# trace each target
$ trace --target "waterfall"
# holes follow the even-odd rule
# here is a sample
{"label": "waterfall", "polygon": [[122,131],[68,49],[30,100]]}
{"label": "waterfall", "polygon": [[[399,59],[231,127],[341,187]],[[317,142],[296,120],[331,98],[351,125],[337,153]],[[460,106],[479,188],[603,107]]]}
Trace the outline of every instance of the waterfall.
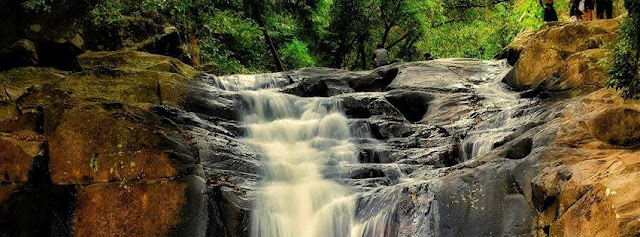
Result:
{"label": "waterfall", "polygon": [[268,77],[236,76],[232,78],[222,78],[216,85],[231,90],[237,90],[247,107],[242,120],[247,130],[246,141],[260,149],[264,157],[264,177],[258,188],[251,216],[251,237],[341,237],[349,235],[355,211],[355,200],[350,189],[332,180],[325,178],[323,174],[324,170],[350,163],[357,163],[355,146],[349,140],[351,136],[347,118],[342,114],[338,100],[329,98],[302,98],[282,93],[272,88],[277,86],[278,80]]}
{"label": "waterfall", "polygon": [[[291,82],[283,74],[237,75],[218,78],[212,76],[210,86],[235,92],[239,97],[241,123],[246,132],[243,141],[261,151],[261,180],[249,194],[252,200],[249,232],[252,237],[374,237],[439,236],[440,210],[435,195],[441,185],[440,178],[450,172],[446,167],[435,167],[430,164],[439,165],[440,160],[431,160],[448,146],[461,146],[463,162],[488,153],[535,116],[535,109],[529,114],[526,109],[532,106],[532,100],[520,98],[518,94],[509,90],[500,81],[509,70],[505,62],[475,61],[471,63],[478,68],[461,83],[464,90],[448,92],[429,92],[438,95],[455,92],[455,97],[443,97],[444,101],[428,102],[442,105],[457,104],[447,100],[463,99],[471,103],[463,103],[462,107],[469,110],[467,117],[457,117],[446,114],[437,115],[453,123],[446,128],[425,123],[413,125],[415,134],[381,140],[374,137],[370,122],[388,117],[349,119],[343,114],[342,103],[344,96],[306,98],[283,93],[278,90]],[[402,147],[401,142],[413,138],[422,140],[411,148]],[[413,151],[423,156],[413,160],[406,157]],[[450,134],[466,134],[462,140],[451,139]],[[406,153],[399,152],[401,149],[413,149]],[[390,123],[400,129],[404,125]],[[345,101],[347,112],[350,105]],[[384,98],[384,93],[379,93],[380,98]],[[358,155],[363,159],[359,164]]]}
{"label": "waterfall", "polygon": [[[474,85],[477,95],[484,99],[481,106],[488,110],[489,115],[479,121],[475,128],[467,134],[466,138],[461,143],[463,158],[465,160],[469,160],[488,153],[495,148],[495,146],[516,129],[529,120],[520,118],[518,113],[522,112],[523,108],[531,106],[533,102],[528,99],[524,99],[520,98],[519,94],[513,92],[501,81],[508,72],[505,68],[508,68],[505,61],[489,62],[488,68],[473,76],[470,80],[479,84]],[[530,118],[536,114],[527,114],[522,116]]]}

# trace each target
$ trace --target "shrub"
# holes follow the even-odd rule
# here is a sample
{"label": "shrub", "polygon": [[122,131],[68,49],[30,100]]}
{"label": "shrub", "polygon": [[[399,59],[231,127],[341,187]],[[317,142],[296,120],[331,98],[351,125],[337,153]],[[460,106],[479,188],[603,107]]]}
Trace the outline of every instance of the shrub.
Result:
{"label": "shrub", "polygon": [[314,60],[309,51],[305,43],[297,39],[293,39],[293,40],[284,45],[280,51],[283,61],[287,66],[290,70],[291,69],[314,66],[315,64]]}
{"label": "shrub", "polygon": [[621,96],[626,99],[634,99],[640,97],[640,55],[638,47],[640,46],[640,0],[625,0],[625,7],[627,8],[629,15],[624,21],[621,29],[622,33],[618,42],[614,48],[614,59],[608,72],[610,77],[607,81],[606,85],[615,89],[621,91]]}

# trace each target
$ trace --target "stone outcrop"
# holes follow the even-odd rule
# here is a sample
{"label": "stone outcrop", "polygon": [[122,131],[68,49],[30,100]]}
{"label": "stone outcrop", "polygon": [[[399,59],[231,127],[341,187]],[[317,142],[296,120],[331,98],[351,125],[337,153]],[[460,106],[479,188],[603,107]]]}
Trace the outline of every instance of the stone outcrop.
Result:
{"label": "stone outcrop", "polygon": [[0,70],[5,70],[10,68],[28,66],[36,66],[38,63],[38,56],[36,46],[32,41],[25,39],[15,41],[12,45],[5,49],[0,51]]}
{"label": "stone outcrop", "polygon": [[606,59],[606,51],[617,38],[618,34],[617,30],[622,17],[610,20],[603,20],[584,23],[554,23],[545,25],[538,31],[534,33],[523,32],[513,42],[499,54],[497,58],[506,58],[515,68],[505,77],[504,82],[518,90],[533,90],[537,93],[544,93],[548,96],[561,97],[569,97],[579,95],[584,95],[604,87],[605,76],[604,71],[605,66],[601,61]]}
{"label": "stone outcrop", "polygon": [[[196,76],[196,70],[173,58],[132,51],[86,53],[78,58],[84,72],[72,73],[50,68],[20,67],[0,73],[1,94],[0,99],[0,172],[2,172],[0,214],[0,235],[30,234],[37,235],[68,235],[83,236],[131,234],[141,236],[162,236],[175,235],[202,236],[206,233],[208,196],[203,170],[194,154],[182,128],[170,120],[151,112],[151,106],[164,105],[182,106]],[[32,211],[20,214],[17,210],[33,205]]]}
{"label": "stone outcrop", "polygon": [[635,197],[637,190],[632,184],[638,182],[637,158],[639,153],[635,150],[637,123],[633,122],[639,105],[637,101],[622,101],[617,93],[610,90],[601,89],[584,97],[580,97],[563,106],[557,119],[550,120],[537,134],[531,134],[534,140],[534,155],[527,156],[523,165],[527,166],[535,164],[537,171],[523,177],[520,182],[527,187],[528,178],[532,178],[525,195],[539,212],[537,224],[551,236],[570,236],[584,234],[615,236],[632,236],[640,232],[640,224],[637,220],[640,210]]}

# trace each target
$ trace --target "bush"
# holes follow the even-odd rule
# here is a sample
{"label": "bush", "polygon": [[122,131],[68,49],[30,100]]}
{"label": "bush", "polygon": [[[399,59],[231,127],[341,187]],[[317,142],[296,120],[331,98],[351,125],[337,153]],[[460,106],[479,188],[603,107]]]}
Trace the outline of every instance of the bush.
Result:
{"label": "bush", "polygon": [[640,45],[640,0],[625,0],[625,6],[630,14],[624,21],[621,29],[622,33],[618,43],[614,48],[614,58],[611,66],[608,72],[610,76],[606,83],[608,87],[621,91],[621,96],[626,99],[634,99],[640,97],[640,54],[637,49]]}
{"label": "bush", "polygon": [[48,0],[28,0],[24,2],[23,1],[22,5],[25,9],[36,12],[36,13],[43,12],[50,12],[51,8],[50,4]]}
{"label": "bush", "polygon": [[290,69],[300,68],[305,67],[310,67],[315,65],[315,62],[308,49],[305,43],[297,39],[293,39],[292,41],[285,44],[280,51],[283,62]]}

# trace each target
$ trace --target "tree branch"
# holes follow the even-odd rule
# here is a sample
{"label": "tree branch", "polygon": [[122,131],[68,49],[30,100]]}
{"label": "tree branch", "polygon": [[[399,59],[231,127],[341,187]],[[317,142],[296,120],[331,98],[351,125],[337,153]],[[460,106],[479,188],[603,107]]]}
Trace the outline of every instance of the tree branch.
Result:
{"label": "tree branch", "polygon": [[410,33],[411,32],[407,33],[403,36],[397,40],[390,44],[389,45],[387,48],[388,49],[390,49],[399,43],[403,40],[407,38],[410,34]]}
{"label": "tree branch", "polygon": [[432,28],[437,28],[457,21],[459,19],[454,18],[449,20],[448,20],[444,22],[440,22],[433,25],[432,24]]}

